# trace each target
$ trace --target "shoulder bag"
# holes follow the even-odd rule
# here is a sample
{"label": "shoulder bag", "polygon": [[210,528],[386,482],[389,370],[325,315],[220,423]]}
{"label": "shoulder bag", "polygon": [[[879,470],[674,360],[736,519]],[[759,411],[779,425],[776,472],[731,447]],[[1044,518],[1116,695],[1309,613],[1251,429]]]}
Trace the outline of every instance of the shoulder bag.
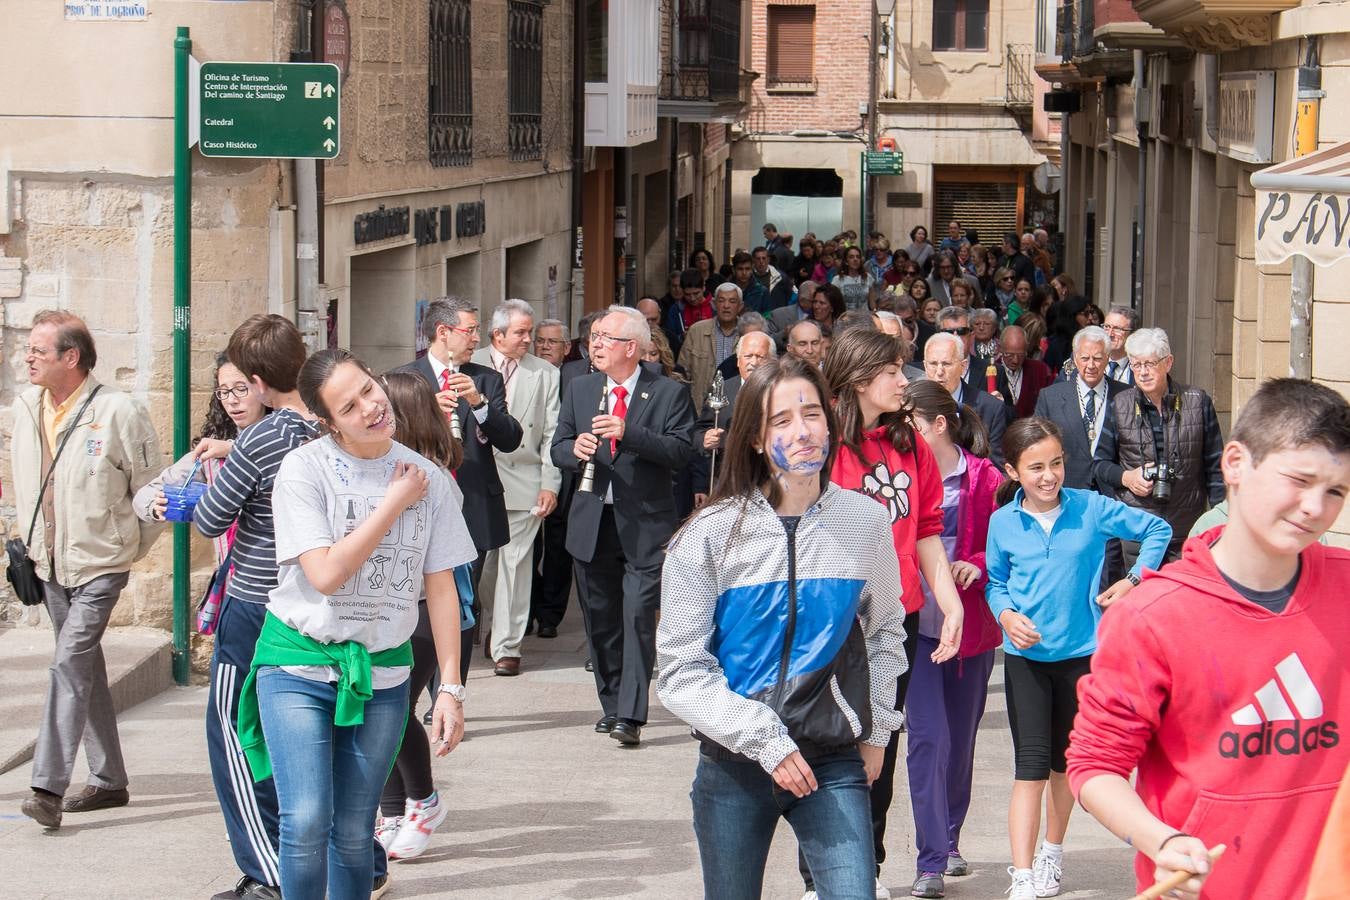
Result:
{"label": "shoulder bag", "polygon": [[51,466],[42,480],[26,542],[17,537],[7,540],[5,546],[8,563],[6,577],[14,592],[25,606],[36,606],[44,600],[44,592],[40,581],[36,575],[35,564],[29,555],[28,548],[32,541],[37,517],[41,509],[44,496],[54,474],[55,468],[80,419],[85,413],[101,386],[96,384],[78,411],[71,427],[67,429],[59,445]]}

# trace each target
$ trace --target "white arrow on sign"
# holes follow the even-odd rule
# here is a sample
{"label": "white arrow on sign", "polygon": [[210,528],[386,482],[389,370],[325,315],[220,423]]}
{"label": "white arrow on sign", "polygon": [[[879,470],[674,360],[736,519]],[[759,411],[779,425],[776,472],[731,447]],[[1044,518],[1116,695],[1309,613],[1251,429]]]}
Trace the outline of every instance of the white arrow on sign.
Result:
{"label": "white arrow on sign", "polygon": [[324,93],[326,97],[331,97],[335,92],[334,87],[330,84],[326,84],[324,87]]}
{"label": "white arrow on sign", "polygon": [[330,116],[323,118],[322,123],[327,130],[332,130],[335,124],[334,119]]}
{"label": "white arrow on sign", "polygon": [[324,141],[322,145],[327,152],[332,152],[335,146],[333,139],[329,138]]}

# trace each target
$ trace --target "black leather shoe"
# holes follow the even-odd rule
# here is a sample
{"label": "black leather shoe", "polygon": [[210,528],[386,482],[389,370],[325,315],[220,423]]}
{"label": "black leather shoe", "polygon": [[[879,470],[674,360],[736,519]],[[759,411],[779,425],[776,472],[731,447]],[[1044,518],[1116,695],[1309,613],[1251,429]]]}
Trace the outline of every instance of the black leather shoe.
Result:
{"label": "black leather shoe", "polygon": [[545,639],[553,639],[558,637],[558,630],[556,626],[550,625],[540,625],[538,628],[538,637]]}
{"label": "black leather shoe", "polygon": [[531,635],[535,632],[536,626],[536,622],[534,619],[530,619],[527,624],[524,634],[527,636]]}
{"label": "black leather shoe", "polygon": [[584,665],[585,672],[594,672],[593,661],[588,657]]}
{"label": "black leather shoe", "polygon": [[127,789],[105,789],[94,786],[88,785],[78,794],[65,799],[63,805],[64,811],[69,813],[82,812],[125,806],[129,803],[129,794]]}
{"label": "black leather shoe", "polygon": [[621,719],[614,724],[609,733],[610,737],[625,745],[632,746],[639,744],[641,739],[641,726],[637,723]]}
{"label": "black leather shoe", "polygon": [[594,729],[596,733],[607,734],[611,732],[618,720],[613,716],[604,716],[595,723]]}

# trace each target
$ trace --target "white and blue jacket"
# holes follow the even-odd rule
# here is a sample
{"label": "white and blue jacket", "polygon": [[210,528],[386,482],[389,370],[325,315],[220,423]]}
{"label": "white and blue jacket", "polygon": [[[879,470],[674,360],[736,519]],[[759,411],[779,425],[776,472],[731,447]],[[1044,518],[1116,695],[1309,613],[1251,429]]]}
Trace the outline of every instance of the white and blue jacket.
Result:
{"label": "white and blue jacket", "polygon": [[886,508],[871,498],[830,485],[791,531],[759,490],[749,500],[731,499],[700,511],[672,541],[663,567],[661,620],[657,631],[658,695],[666,708],[692,726],[699,738],[756,761],[770,774],[788,754],[800,749],[806,757],[853,747],[858,741],[884,747],[903,720],[895,708],[896,680],[906,667],[898,561]]}

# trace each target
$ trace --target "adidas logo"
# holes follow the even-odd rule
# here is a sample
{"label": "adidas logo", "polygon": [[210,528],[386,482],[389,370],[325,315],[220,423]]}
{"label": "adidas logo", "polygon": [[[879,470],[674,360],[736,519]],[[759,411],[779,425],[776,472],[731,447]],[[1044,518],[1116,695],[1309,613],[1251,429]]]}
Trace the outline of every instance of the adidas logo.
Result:
{"label": "adidas logo", "polygon": [[[1288,756],[1333,748],[1339,744],[1338,722],[1332,721],[1314,724],[1307,721],[1322,717],[1324,709],[1321,696],[1297,654],[1292,653],[1275,666],[1275,676],[1255,692],[1255,703],[1247,704],[1231,714],[1231,721],[1238,726],[1258,726],[1257,730],[1248,732],[1224,731],[1219,740],[1219,755],[1229,759],[1250,758],[1275,754]],[[1276,722],[1291,722],[1289,726],[1276,728]]]}

